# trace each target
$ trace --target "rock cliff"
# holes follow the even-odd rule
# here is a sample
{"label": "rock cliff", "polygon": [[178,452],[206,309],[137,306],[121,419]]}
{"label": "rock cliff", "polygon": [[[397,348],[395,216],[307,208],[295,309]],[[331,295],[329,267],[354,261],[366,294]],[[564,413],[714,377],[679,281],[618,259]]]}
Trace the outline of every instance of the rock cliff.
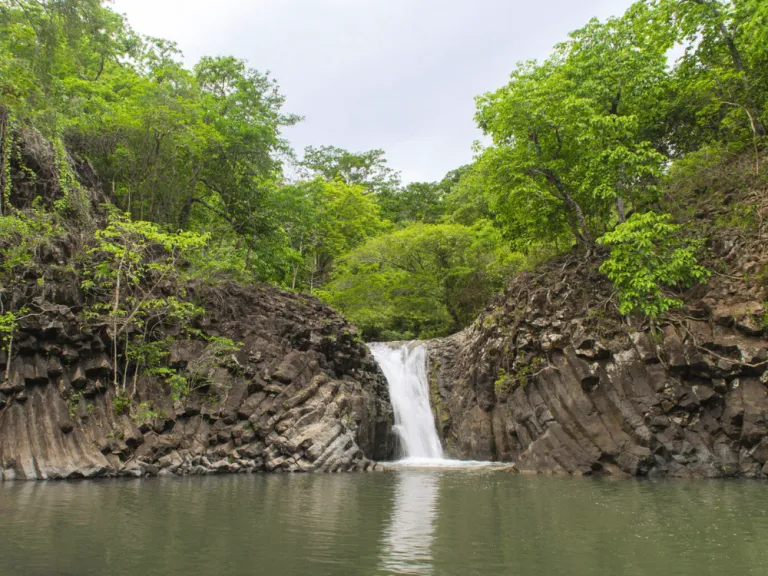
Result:
{"label": "rock cliff", "polygon": [[[158,325],[146,342],[164,340],[164,351],[154,371],[138,370],[136,361],[114,353],[109,329],[89,322],[78,261],[87,250],[87,241],[103,223],[97,207],[106,197],[88,163],[72,158],[71,162],[82,184],[81,220],[66,231],[58,230],[26,263],[0,278],[0,312],[21,311],[11,341],[0,353],[0,479],[28,479],[272,471],[335,471],[372,469],[375,461],[390,458],[394,446],[391,433],[392,413],[384,377],[354,328],[332,309],[311,297],[284,292],[267,285],[244,286],[195,282],[159,284],[159,302],[170,297],[193,304],[205,313],[191,321],[191,331]],[[22,220],[35,202],[51,207],[64,193],[57,177],[53,149],[33,132],[19,135],[19,152],[13,156],[11,200]],[[190,393],[172,396],[168,374],[190,374]],[[11,246],[8,235],[0,237],[0,265],[6,265]],[[226,338],[239,344],[223,354],[215,339]],[[121,394],[116,381],[133,383]]]}
{"label": "rock cliff", "polygon": [[[69,305],[44,302],[45,313],[22,320],[8,378],[4,374],[7,358],[0,353],[0,469],[4,479],[31,479],[168,474],[203,474],[224,472],[365,470],[375,465],[371,460],[389,458],[391,450],[390,427],[392,419],[385,380],[368,351],[341,317],[314,299],[283,292],[268,286],[244,287],[230,285],[213,290],[203,298],[220,302],[199,324],[210,335],[225,335],[243,343],[239,351],[210,365],[211,382],[183,401],[174,402],[165,383],[152,377],[138,378],[136,404],[152,408],[145,420],[116,412],[109,344],[98,334],[82,326]],[[180,370],[206,354],[206,342],[181,339],[172,345],[169,364]]]}
{"label": "rock cliff", "polygon": [[[735,165],[718,180],[706,184],[719,192],[691,201],[689,223],[698,227],[709,239],[709,268],[714,272],[708,284],[682,294],[687,306],[653,327],[640,319],[623,318],[617,313],[612,287],[598,269],[604,254],[568,255],[515,279],[470,328],[452,337],[430,342],[432,397],[436,420],[449,452],[460,458],[514,461],[522,471],[587,474],[672,475],[768,477],[768,252],[765,248],[768,229],[763,222],[768,214],[765,189],[758,182],[744,182],[745,166]],[[746,223],[732,220],[733,207],[746,208],[753,217]]]}

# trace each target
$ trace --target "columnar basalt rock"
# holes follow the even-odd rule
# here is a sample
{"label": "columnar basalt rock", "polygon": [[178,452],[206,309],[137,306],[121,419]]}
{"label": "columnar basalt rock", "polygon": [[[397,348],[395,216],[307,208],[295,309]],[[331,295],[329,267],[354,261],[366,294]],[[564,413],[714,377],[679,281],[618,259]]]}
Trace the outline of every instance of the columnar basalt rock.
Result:
{"label": "columnar basalt rock", "polygon": [[[74,260],[88,248],[83,245],[106,220],[100,206],[107,200],[102,182],[87,161],[74,157],[68,158],[88,201],[77,207],[83,217],[66,233],[58,233],[35,252],[32,264],[0,283],[2,309],[18,312],[21,319],[13,334],[10,360],[7,347],[0,351],[0,479],[33,479],[268,471],[336,471],[373,469],[375,460],[388,460],[393,453],[392,414],[385,378],[353,327],[338,314],[315,298],[282,291],[267,285],[249,286],[157,283],[157,297],[176,298],[202,307],[205,314],[185,330],[157,324],[151,339],[171,343],[158,368],[170,369],[165,376],[139,369],[122,352],[115,354],[109,330],[87,322],[88,305]],[[63,197],[53,146],[32,130],[20,130],[11,168],[11,204],[21,212],[39,204],[50,209]],[[191,365],[197,374],[191,395],[174,403],[167,374],[189,374]],[[237,352],[221,355],[210,349],[212,337],[237,341]]]}
{"label": "columnar basalt rock", "polygon": [[[739,278],[739,269],[713,279],[705,291],[700,289],[685,296],[691,304],[651,330],[647,322],[627,321],[611,311],[612,287],[598,272],[599,256],[585,261],[570,256],[550,263],[536,275],[524,273],[468,329],[452,337],[429,342],[435,416],[450,454],[460,458],[514,461],[520,471],[581,474],[768,477],[768,334],[764,287],[733,284],[729,278]],[[759,243],[742,245],[751,268],[767,259]]]}
{"label": "columnar basalt rock", "polygon": [[[46,479],[84,477],[235,473],[263,471],[337,471],[374,469],[375,461],[389,458],[392,450],[391,429],[392,414],[385,379],[355,332],[340,316],[313,298],[282,292],[266,285],[246,288],[230,285],[197,296],[211,304],[200,328],[210,335],[226,336],[243,343],[238,352],[211,365],[212,385],[202,388],[183,401],[173,402],[167,385],[146,375],[138,378],[134,406],[145,402],[152,407],[152,418],[145,421],[116,412],[110,344],[102,336],[81,324],[68,304],[39,303],[44,312],[24,319],[17,333],[8,378],[5,373],[7,357],[0,357],[0,473],[4,479]],[[180,370],[203,353],[205,342],[178,338],[171,348],[168,365]]]}

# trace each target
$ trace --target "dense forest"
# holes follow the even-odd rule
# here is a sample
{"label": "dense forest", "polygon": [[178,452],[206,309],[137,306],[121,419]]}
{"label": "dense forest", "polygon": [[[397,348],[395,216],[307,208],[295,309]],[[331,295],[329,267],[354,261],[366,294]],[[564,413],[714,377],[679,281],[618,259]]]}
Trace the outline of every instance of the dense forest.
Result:
{"label": "dense forest", "polygon": [[[158,274],[192,276],[205,282],[259,281],[320,297],[358,324],[366,339],[406,339],[450,334],[467,325],[512,275],[568,250],[606,252],[602,270],[615,285],[622,313],[657,317],[680,303],[675,291],[705,279],[709,273],[700,263],[705,240],[676,221],[674,190],[685,175],[733,156],[751,154],[758,174],[768,121],[768,3],[761,0],[641,0],[620,17],[588,23],[555,47],[546,60],[517,63],[506,86],[477,98],[476,121],[491,143],[477,148],[474,161],[447,174],[442,181],[404,184],[381,150],[351,152],[331,145],[293,151],[282,131],[302,119],[286,111],[277,81],[236,57],[205,57],[189,69],[172,41],[142,36],[103,0],[0,0],[0,299],[3,303],[0,335],[10,333],[19,309],[8,304],[12,284],[51,236],[94,228],[89,201],[76,167],[90,166],[112,206],[103,210],[104,225],[83,243],[80,274],[84,290],[104,297],[90,313],[113,322],[115,333],[151,301],[134,292],[118,301],[121,278],[144,281]],[[53,153],[60,198],[52,203],[43,198],[22,207],[11,205],[12,171],[17,181],[21,141]],[[173,255],[161,265],[144,263],[154,244],[161,244]],[[193,313],[178,302],[172,313],[180,318]]]}

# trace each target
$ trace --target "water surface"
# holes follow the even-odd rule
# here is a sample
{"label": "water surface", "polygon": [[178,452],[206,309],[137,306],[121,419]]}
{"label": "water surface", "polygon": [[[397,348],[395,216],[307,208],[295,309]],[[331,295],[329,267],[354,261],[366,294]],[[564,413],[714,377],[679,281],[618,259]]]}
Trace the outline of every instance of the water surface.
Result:
{"label": "water surface", "polygon": [[463,576],[473,574],[600,576],[633,575],[764,575],[768,570],[768,486],[761,483],[712,481],[614,481],[519,476],[483,469],[432,469],[363,474],[327,475],[267,475],[60,483],[0,483],[0,575],[260,575],[333,575],[426,574]]}

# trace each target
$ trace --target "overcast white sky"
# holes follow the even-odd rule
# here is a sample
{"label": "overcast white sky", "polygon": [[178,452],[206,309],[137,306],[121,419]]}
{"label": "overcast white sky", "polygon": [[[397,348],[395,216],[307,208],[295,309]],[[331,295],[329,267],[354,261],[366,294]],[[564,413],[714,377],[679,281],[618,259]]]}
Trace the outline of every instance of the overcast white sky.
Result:
{"label": "overcast white sky", "polygon": [[565,39],[568,32],[585,24],[593,15],[601,18],[622,13],[633,0],[115,0],[114,9],[126,15],[137,32],[177,41],[190,66],[204,55],[233,55],[248,60],[252,68],[271,71],[287,98],[285,110],[306,117],[303,122],[285,132],[298,152],[308,145],[335,145],[354,151],[384,148],[391,166],[401,172],[405,181],[439,181],[450,170],[472,161],[471,143],[482,136],[473,123],[474,96],[503,86],[517,61],[545,57],[555,43]]}

